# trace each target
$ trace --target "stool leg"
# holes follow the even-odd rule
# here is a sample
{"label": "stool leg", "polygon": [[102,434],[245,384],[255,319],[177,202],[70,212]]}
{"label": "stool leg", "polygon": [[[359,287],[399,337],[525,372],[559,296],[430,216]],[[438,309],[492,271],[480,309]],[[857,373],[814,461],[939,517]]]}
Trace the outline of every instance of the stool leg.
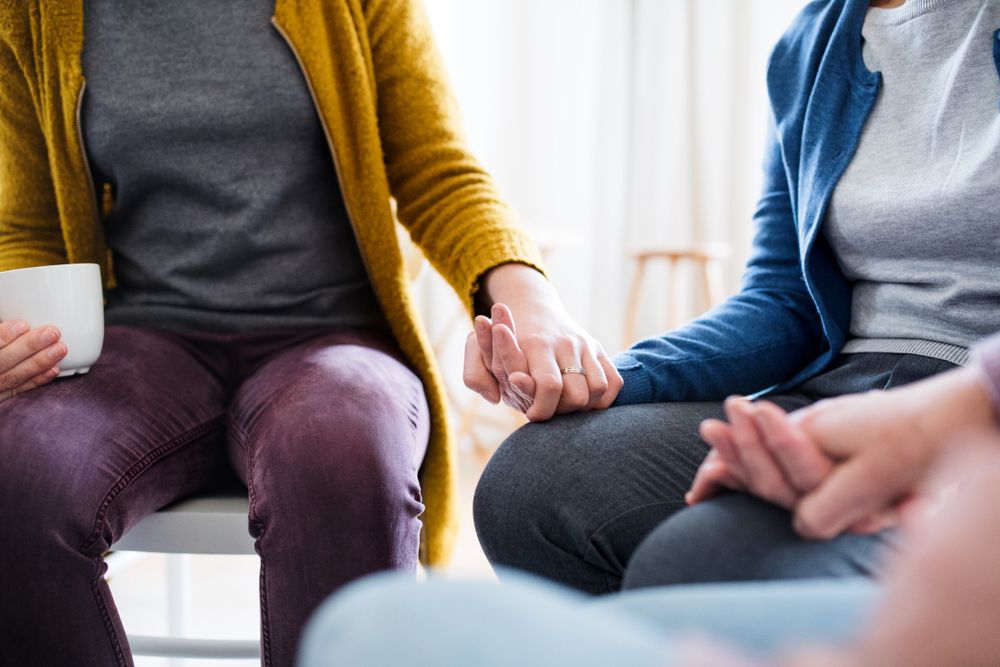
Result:
{"label": "stool leg", "polygon": [[[186,554],[166,554],[167,606],[167,635],[171,637],[186,637],[188,632],[188,621],[190,606],[190,581],[191,577],[190,568],[190,556]],[[182,667],[182,661],[172,658],[170,662],[171,667]]]}
{"label": "stool leg", "polygon": [[638,319],[639,305],[642,285],[646,267],[646,257],[638,257],[636,260],[636,267],[634,275],[628,291],[626,312],[624,322],[623,336],[621,345],[622,349],[626,349],[632,345],[635,341],[636,321]]}
{"label": "stool leg", "polygon": [[668,271],[668,288],[667,292],[668,296],[667,311],[669,313],[668,326],[668,330],[672,330],[680,326],[684,321],[680,305],[681,297],[679,264],[678,260],[672,257],[667,257]]}
{"label": "stool leg", "polygon": [[714,307],[723,301],[725,297],[725,292],[721,267],[717,261],[710,260],[705,263],[705,271],[708,291],[709,307]]}

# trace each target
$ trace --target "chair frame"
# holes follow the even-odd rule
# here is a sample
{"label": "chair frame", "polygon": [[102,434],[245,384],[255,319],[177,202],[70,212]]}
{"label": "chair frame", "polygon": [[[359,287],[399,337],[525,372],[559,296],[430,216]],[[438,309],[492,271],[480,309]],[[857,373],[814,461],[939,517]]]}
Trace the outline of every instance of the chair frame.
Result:
{"label": "chair frame", "polygon": [[242,659],[261,659],[259,640],[198,639],[185,637],[189,601],[190,579],[189,554],[231,555],[255,555],[254,542],[248,531],[248,499],[244,490],[201,496],[181,501],[145,517],[112,546],[108,557],[109,571],[120,568],[131,552],[146,553],[162,553],[167,555],[167,586],[168,636],[129,635],[128,639],[133,655],[175,658]]}

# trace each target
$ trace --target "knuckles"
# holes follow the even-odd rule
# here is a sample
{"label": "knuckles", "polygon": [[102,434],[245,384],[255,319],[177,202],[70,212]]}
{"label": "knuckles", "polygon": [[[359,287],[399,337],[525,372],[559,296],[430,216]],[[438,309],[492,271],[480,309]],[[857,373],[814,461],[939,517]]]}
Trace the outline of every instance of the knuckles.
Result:
{"label": "knuckles", "polygon": [[544,393],[557,393],[562,392],[563,384],[560,376],[549,373],[545,373],[536,378],[536,383],[539,390]]}
{"label": "knuckles", "polygon": [[593,381],[593,384],[589,388],[589,392],[591,400],[598,400],[607,392],[610,387],[610,384],[606,378],[600,378]]}
{"label": "knuckles", "polygon": [[21,384],[21,380],[15,377],[9,370],[8,372],[0,373],[0,392],[7,392],[12,390]]}
{"label": "knuckles", "polygon": [[465,370],[463,373],[463,381],[466,387],[479,393],[487,387],[487,384],[481,376],[480,374],[472,370]]}

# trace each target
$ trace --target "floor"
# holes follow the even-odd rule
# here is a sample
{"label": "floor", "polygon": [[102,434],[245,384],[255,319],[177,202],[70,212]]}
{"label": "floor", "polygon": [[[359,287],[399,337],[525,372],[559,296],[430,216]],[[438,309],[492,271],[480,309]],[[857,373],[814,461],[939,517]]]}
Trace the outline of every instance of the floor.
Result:
{"label": "floor", "polygon": [[[255,638],[260,630],[256,595],[258,566],[256,557],[250,556],[190,556],[191,579],[188,636],[233,639]],[[161,555],[146,555],[115,574],[110,583],[127,633],[158,635],[165,634],[167,626],[165,577],[167,560]],[[467,578],[495,578],[476,540],[471,514],[471,497],[482,466],[483,454],[474,452],[470,443],[462,449],[461,484],[463,515],[456,554],[448,570],[448,576]],[[245,667],[256,665],[256,661],[238,661],[176,660],[136,657],[136,667],[218,667],[222,665]],[[502,434],[493,433],[479,438],[488,447],[502,439]]]}

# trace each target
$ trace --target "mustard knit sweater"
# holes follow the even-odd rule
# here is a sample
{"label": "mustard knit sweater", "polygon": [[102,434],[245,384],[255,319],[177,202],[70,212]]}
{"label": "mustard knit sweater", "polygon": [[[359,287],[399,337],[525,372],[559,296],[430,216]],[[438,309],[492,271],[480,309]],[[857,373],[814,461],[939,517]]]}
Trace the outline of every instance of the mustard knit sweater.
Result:
{"label": "mustard knit sweater", "polygon": [[[453,99],[419,0],[277,0],[273,23],[298,58],[328,136],[347,209],[374,288],[401,349],[424,382],[432,416],[430,444],[420,473],[425,503],[422,561],[432,565],[448,560],[456,530],[456,452],[449,436],[445,394],[428,342],[414,307],[395,230],[396,216],[440,274],[446,278],[470,309],[478,278],[493,266],[512,261],[540,266],[535,246],[515,225],[511,211],[498,196],[494,184],[465,148]],[[0,270],[70,262],[100,263],[109,289],[114,285],[112,258],[105,244],[97,193],[105,193],[104,184],[93,184],[84,153],[78,114],[85,86],[81,65],[83,30],[82,0],[0,0]]]}

